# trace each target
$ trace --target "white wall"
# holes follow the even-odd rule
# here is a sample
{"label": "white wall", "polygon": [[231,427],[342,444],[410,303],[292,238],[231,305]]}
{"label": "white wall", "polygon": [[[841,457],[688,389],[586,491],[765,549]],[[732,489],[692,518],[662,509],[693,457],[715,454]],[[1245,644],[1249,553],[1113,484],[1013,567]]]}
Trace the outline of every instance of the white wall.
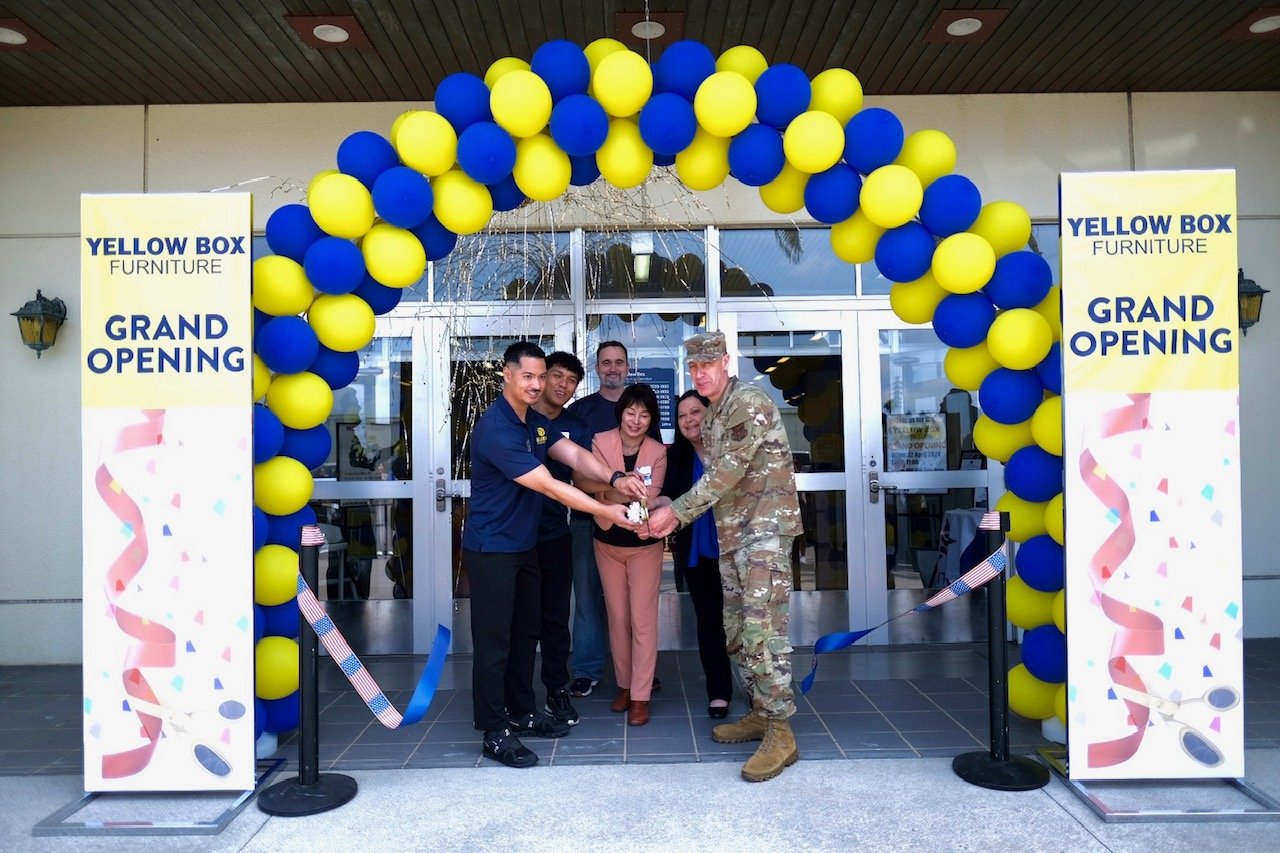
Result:
{"label": "white wall", "polygon": [[[78,230],[80,193],[201,191],[233,186],[254,193],[256,229],[280,205],[299,201],[313,174],[332,167],[338,144],[359,128],[385,132],[407,104],[313,105],[0,109],[0,308],[16,311],[39,287],[68,303],[69,318],[56,347],[39,359],[19,343],[15,328],[0,334],[0,464],[0,515],[6,532],[0,547],[0,664],[72,662],[80,660],[80,507]],[[987,200],[1010,199],[1022,203],[1038,221],[1056,219],[1058,173],[1066,171],[1232,167],[1238,169],[1240,264],[1263,287],[1280,290],[1280,93],[1152,95],[949,96],[879,99],[868,103],[893,109],[909,131],[931,126],[948,132],[960,150],[957,171],[973,177]],[[1270,375],[1280,355],[1280,304],[1272,301],[1241,347],[1245,577],[1278,574],[1273,506],[1280,502],[1280,455],[1272,452],[1268,428],[1280,419],[1280,385]],[[667,181],[630,196],[653,209],[648,225],[681,219],[726,224],[786,221],[765,209],[754,191],[738,186],[693,196]],[[1246,635],[1280,636],[1280,580],[1245,580]],[[585,220],[587,205],[579,200],[510,214],[508,221],[569,225]]]}

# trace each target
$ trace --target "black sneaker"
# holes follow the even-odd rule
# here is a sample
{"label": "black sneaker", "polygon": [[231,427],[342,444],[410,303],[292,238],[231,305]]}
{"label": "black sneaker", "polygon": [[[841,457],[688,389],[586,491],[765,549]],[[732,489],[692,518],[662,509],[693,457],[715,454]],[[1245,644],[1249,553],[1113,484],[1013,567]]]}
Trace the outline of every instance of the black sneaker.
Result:
{"label": "black sneaker", "polygon": [[538,764],[538,756],[523,745],[510,729],[502,729],[486,732],[483,742],[483,756],[501,763],[506,766],[516,768],[527,768]]}
{"label": "black sneaker", "polygon": [[537,713],[529,713],[519,718],[510,720],[509,725],[511,732],[515,735],[548,738],[557,738],[566,736],[571,732],[568,725],[543,714]]}
{"label": "black sneaker", "polygon": [[577,725],[580,721],[580,716],[571,703],[568,693],[564,688],[556,691],[549,692],[544,709],[547,715],[556,721],[569,726]]}
{"label": "black sneaker", "polygon": [[599,679],[595,679],[583,676],[575,678],[570,685],[569,691],[570,695],[576,698],[582,698],[590,695],[595,687],[600,683]]}

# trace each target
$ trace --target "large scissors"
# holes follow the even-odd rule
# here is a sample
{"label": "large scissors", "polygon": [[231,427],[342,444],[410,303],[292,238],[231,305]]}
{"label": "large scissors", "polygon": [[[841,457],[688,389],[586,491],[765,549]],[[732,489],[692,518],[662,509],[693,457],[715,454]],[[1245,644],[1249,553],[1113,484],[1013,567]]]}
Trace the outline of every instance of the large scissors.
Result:
{"label": "large scissors", "polygon": [[1179,724],[1178,741],[1183,751],[1189,758],[1207,768],[1217,767],[1225,762],[1225,756],[1209,737],[1184,720],[1181,715],[1184,708],[1201,702],[1217,712],[1225,712],[1238,706],[1241,699],[1239,692],[1232,686],[1219,684],[1210,687],[1200,696],[1177,700],[1118,685],[1112,686],[1115,693],[1122,698],[1146,705],[1163,719],[1165,724]]}
{"label": "large scissors", "polygon": [[[230,762],[210,743],[211,739],[201,734],[199,730],[208,727],[208,723],[202,726],[198,717],[211,714],[208,710],[189,712],[182,711],[130,697],[129,704],[133,709],[162,719],[168,731],[190,748],[193,759],[211,775],[221,778],[228,776],[233,771]],[[221,703],[215,711],[221,720],[235,720],[245,716],[245,706],[237,701],[229,700]]]}

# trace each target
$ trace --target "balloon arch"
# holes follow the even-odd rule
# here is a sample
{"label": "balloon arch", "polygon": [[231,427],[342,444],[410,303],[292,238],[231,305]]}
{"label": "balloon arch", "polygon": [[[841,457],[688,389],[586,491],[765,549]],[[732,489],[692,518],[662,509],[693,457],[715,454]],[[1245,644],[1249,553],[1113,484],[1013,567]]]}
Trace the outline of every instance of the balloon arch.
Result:
{"label": "balloon arch", "polygon": [[892,285],[890,306],[907,323],[930,324],[946,346],[945,373],[956,387],[978,394],[983,413],[972,431],[979,451],[1005,464],[1006,493],[996,505],[1011,515],[1010,538],[1022,543],[1008,588],[1008,618],[1025,631],[1021,663],[1010,672],[1010,706],[1024,717],[1065,723],[1060,302],[1049,264],[1028,248],[1031,218],[1016,202],[983,200],[973,181],[953,172],[957,152],[950,138],[935,128],[906,133],[898,118],[886,109],[862,106],[862,86],[853,73],[836,67],[810,78],[793,64],[771,65],[755,47],[738,45],[717,56],[693,40],[672,44],[654,63],[607,37],[583,47],[555,40],[538,47],[530,62],[508,56],[495,62],[483,77],[454,73],[438,86],[434,109],[405,112],[387,134],[354,132],[337,148],[337,169],[318,173],[308,186],[307,203],[279,207],[265,225],[271,254],[254,262],[255,351],[254,406],[255,585],[258,721],[267,731],[287,731],[297,724],[297,612],[294,599],[299,527],[314,522],[311,470],[327,459],[332,443],[325,425],[336,391],[355,379],[359,352],[374,336],[375,316],[396,307],[402,291],[453,250],[459,236],[483,231],[494,212],[551,199],[601,178],[622,189],[640,186],[655,167],[673,166],[683,185],[707,191],[730,177],[758,189],[765,206],[782,215],[802,210],[829,227],[834,253],[851,264],[873,261]]}

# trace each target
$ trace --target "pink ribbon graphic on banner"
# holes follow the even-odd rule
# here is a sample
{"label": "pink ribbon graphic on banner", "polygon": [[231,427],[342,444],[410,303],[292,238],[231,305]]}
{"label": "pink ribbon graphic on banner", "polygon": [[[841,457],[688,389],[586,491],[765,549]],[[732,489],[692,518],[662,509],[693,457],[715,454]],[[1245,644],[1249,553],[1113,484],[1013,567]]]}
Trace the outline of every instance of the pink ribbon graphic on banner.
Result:
{"label": "pink ribbon graphic on banner", "polygon": [[[95,479],[96,489],[104,504],[129,531],[131,540],[113,562],[106,575],[105,591],[110,611],[121,631],[133,640],[127,654],[122,673],[122,682],[127,695],[153,706],[160,704],[141,667],[173,667],[176,655],[176,643],[173,631],[119,605],[118,600],[141,571],[149,556],[148,538],[143,517],[137,504],[117,482],[104,461],[97,469]],[[161,717],[133,708],[141,723],[141,732],[148,742],[142,746],[102,757],[103,778],[119,778],[135,774],[148,766],[160,737],[163,723]],[[110,452],[111,456],[160,444],[163,438],[165,410],[143,410],[144,421],[120,429]]]}
{"label": "pink ribbon graphic on banner", "polygon": [[[1099,467],[1091,449],[1086,448],[1080,456],[1080,474],[1085,485],[1117,518],[1116,526],[1090,559],[1090,577],[1104,614],[1118,629],[1113,637],[1108,664],[1108,671],[1114,684],[1127,689],[1122,694],[1129,713],[1129,722],[1136,728],[1132,734],[1111,740],[1088,744],[1088,764],[1092,767],[1108,767],[1123,763],[1137,752],[1145,735],[1151,711],[1149,704],[1128,698],[1134,690],[1141,696],[1147,693],[1145,683],[1129,663],[1128,657],[1158,655],[1164,652],[1164,624],[1156,614],[1118,600],[1103,591],[1108,581],[1132,552],[1136,537],[1128,495],[1109,475],[1099,473]],[[1110,411],[1102,419],[1101,439],[1149,429],[1150,394],[1131,394],[1129,404]]]}

